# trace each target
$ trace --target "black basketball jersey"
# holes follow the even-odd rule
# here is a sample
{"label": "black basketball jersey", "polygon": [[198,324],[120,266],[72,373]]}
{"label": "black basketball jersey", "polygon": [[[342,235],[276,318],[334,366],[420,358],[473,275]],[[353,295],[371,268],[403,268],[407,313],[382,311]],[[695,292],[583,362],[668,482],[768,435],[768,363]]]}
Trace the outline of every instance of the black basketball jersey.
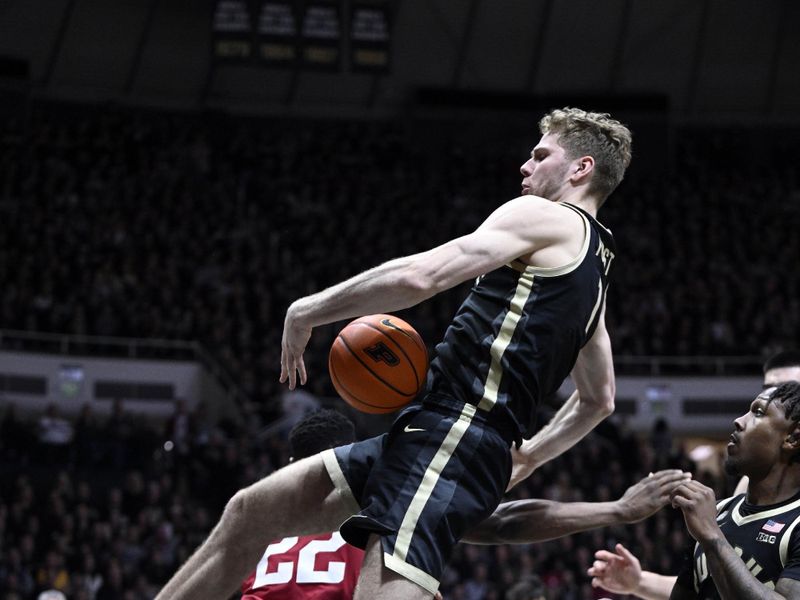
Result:
{"label": "black basketball jersey", "polygon": [[584,222],[586,235],[579,255],[568,264],[557,268],[532,267],[516,260],[479,278],[460,308],[437,348],[429,373],[429,399],[442,396],[473,404],[512,423],[516,437],[529,437],[534,429],[537,403],[556,391],[573,367],[580,349],[593,335],[604,305],[610,271],[616,250],[612,233],[583,210],[566,203],[562,205],[580,214]]}
{"label": "black basketball jersey", "polygon": [[[750,572],[770,590],[774,589],[780,577],[800,579],[800,493],[782,503],[766,506],[749,505],[746,501],[746,494],[721,501],[718,505],[718,523],[726,539],[745,563]],[[699,544],[695,544],[694,551],[685,564],[679,575],[677,584],[686,589],[693,589],[701,600],[719,600],[720,596],[710,575],[706,557]]]}

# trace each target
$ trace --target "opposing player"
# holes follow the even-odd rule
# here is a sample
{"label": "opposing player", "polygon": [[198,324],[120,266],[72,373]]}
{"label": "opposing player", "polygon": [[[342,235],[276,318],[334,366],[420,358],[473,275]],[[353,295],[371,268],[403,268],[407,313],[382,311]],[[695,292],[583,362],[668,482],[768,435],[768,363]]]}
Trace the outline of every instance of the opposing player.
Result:
{"label": "opposing player", "polygon": [[[288,537],[274,541],[268,545],[256,568],[241,585],[242,600],[278,600],[291,599],[326,600],[352,600],[363,557],[363,551],[347,544],[337,531],[317,535]],[[355,442],[355,430],[352,422],[338,412],[331,410],[319,410],[310,414],[294,426],[289,434],[290,462],[311,456],[323,450]]]}
{"label": "opposing player", "polygon": [[[614,553],[602,549],[596,553],[597,560],[589,570],[589,574],[593,576],[593,585],[613,592],[635,594],[641,598],[659,600],[668,599],[678,577],[642,570],[638,558],[622,545],[618,544]],[[769,389],[791,381],[800,382],[800,351],[789,350],[778,353],[770,357],[763,366],[763,389]],[[743,474],[732,496],[737,497],[747,492],[749,484],[749,477]]]}
{"label": "opposing player", "polygon": [[438,588],[440,575],[455,545],[466,529],[490,515],[510,482],[512,463],[510,446],[532,434],[539,400],[555,391],[571,370],[577,389],[546,428],[522,445],[519,462],[513,480],[522,479],[531,468],[567,450],[613,410],[614,380],[609,337],[604,324],[605,295],[616,251],[612,234],[595,219],[597,211],[621,180],[630,160],[631,134],[626,127],[606,115],[574,109],[553,110],[540,121],[542,137],[521,169],[523,196],[507,202],[490,215],[476,231],[428,251],[388,262],[317,294],[296,301],[287,309],[282,343],[281,378],[292,389],[307,378],[303,354],[314,326],[362,315],[400,310],[468,280],[479,278],[448,329],[430,369],[427,393],[421,403],[401,412],[389,434],[305,459],[236,494],[209,538],[164,588],[158,598],[174,600],[224,597],[260,552],[256,540],[327,531],[337,527],[348,542],[367,549],[355,598],[429,598]]}
{"label": "opposing player", "polygon": [[717,503],[711,489],[695,481],[682,484],[673,494],[672,505],[682,510],[688,531],[698,543],[678,576],[667,591],[668,578],[652,574],[643,582],[637,559],[619,547],[620,555],[600,555],[588,573],[594,577],[593,584],[615,591],[629,592],[648,599],[695,599],[800,598],[800,454],[800,383],[789,382],[765,390],[753,401],[748,412],[737,419],[728,449],[726,469],[731,475],[747,475],[750,479],[747,492]]}

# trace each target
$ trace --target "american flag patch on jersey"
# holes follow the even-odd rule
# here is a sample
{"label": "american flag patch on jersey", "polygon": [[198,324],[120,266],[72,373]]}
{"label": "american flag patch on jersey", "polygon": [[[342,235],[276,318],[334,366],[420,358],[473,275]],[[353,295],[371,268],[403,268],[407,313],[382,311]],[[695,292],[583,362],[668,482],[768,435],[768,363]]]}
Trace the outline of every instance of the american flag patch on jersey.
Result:
{"label": "american flag patch on jersey", "polygon": [[770,519],[762,528],[764,530],[773,533],[778,533],[782,530],[785,525],[784,523],[776,522]]}

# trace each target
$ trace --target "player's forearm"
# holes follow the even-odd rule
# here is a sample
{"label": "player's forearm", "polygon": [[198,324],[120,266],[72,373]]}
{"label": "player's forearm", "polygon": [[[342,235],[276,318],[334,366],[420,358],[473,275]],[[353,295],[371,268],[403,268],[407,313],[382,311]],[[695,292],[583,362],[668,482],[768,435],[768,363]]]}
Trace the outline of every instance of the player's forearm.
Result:
{"label": "player's forearm", "polygon": [[677,578],[676,576],[667,576],[652,572],[646,571],[642,571],[639,583],[632,593],[636,596],[645,600],[669,600],[672,591],[675,585]]}
{"label": "player's forearm", "polygon": [[618,502],[588,503],[581,502],[571,503],[563,503],[537,499],[515,501],[501,504],[494,513],[465,536],[462,541],[477,544],[516,544],[541,542],[558,538],[595,528],[613,525],[624,522],[624,511]]}
{"label": "player's forearm", "polygon": [[549,423],[532,438],[523,442],[519,450],[521,465],[516,467],[512,473],[512,480],[516,482],[524,478],[541,465],[565,452],[581,439],[610,413],[596,402],[583,399],[576,391],[568,399]]}
{"label": "player's forearm", "polygon": [[431,281],[420,274],[416,268],[412,257],[404,257],[391,261],[362,273],[313,295],[302,298],[294,302],[289,309],[293,318],[309,327],[313,327],[363,315],[400,310],[413,306],[432,296],[439,291]]}
{"label": "player's forearm", "polygon": [[786,597],[769,589],[755,578],[742,560],[727,541],[720,535],[701,544],[707,559],[709,572],[720,595],[723,600],[773,599],[778,600]]}

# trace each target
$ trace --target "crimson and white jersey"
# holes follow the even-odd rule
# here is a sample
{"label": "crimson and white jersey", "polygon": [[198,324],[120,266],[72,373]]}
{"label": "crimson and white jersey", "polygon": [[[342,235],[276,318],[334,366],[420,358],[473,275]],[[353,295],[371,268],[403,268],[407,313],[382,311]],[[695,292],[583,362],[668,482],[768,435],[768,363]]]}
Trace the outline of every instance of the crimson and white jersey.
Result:
{"label": "crimson and white jersey", "polygon": [[302,599],[307,600],[352,600],[364,555],[363,551],[346,543],[338,532],[313,536],[289,537],[269,544],[255,571],[242,584],[242,600]]}

